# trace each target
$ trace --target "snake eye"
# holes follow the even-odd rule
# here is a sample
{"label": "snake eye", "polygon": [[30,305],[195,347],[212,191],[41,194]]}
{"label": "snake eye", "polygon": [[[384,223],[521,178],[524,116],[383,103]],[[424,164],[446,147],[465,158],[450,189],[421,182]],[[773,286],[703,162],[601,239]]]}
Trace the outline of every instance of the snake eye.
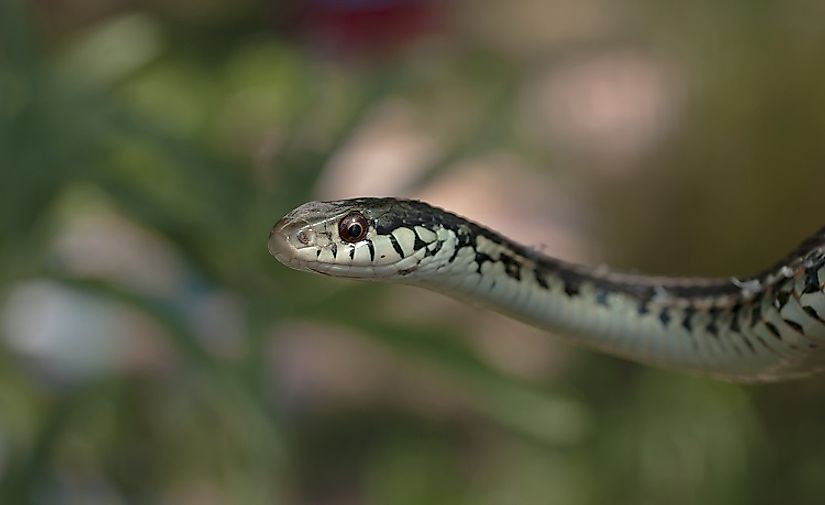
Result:
{"label": "snake eye", "polygon": [[346,216],[339,222],[338,231],[342,240],[353,243],[362,240],[365,236],[368,228],[366,220],[360,213],[351,213]]}

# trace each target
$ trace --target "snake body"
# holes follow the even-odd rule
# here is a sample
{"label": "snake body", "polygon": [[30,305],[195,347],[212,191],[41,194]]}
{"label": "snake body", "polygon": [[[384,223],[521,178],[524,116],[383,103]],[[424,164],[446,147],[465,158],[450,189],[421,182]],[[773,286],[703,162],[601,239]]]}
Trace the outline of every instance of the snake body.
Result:
{"label": "snake body", "polygon": [[825,229],[821,230],[785,258],[762,273],[747,278],[689,279],[627,274],[563,262],[522,245],[470,220],[419,201],[388,198],[362,198],[330,202],[310,202],[295,209],[273,226],[269,242],[269,252],[288,267],[336,276],[416,285],[481,304],[525,322],[568,337],[573,342],[639,362],[739,382],[764,382],[804,377],[825,369]]}

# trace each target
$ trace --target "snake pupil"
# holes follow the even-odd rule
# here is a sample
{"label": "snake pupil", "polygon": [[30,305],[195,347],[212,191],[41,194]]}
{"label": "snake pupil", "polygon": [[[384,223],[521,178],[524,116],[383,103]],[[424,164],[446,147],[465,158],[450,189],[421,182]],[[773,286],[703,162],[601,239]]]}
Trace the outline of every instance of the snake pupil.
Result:
{"label": "snake pupil", "polygon": [[355,243],[362,240],[366,234],[367,228],[366,219],[359,213],[351,213],[342,219],[339,224],[339,235],[343,241]]}

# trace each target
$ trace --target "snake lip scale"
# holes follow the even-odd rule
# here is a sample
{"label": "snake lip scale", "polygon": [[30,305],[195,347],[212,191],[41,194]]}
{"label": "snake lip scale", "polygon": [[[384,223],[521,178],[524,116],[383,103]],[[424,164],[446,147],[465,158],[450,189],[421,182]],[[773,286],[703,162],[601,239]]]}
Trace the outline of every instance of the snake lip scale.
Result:
{"label": "snake lip scale", "polygon": [[780,261],[760,274],[743,278],[678,278],[623,273],[564,262],[522,245],[487,227],[421,201],[390,198],[360,198],[328,202],[312,202],[299,206],[276,223],[269,236],[269,253],[289,268],[332,276],[416,285],[479,304],[568,338],[572,342],[635,361],[736,382],[764,382],[806,377],[825,369],[825,229],[821,230]]}

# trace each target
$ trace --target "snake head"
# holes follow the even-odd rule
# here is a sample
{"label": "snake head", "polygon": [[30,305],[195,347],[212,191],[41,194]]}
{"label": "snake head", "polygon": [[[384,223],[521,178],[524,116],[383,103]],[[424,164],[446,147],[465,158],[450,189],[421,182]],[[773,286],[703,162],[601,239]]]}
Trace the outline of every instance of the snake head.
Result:
{"label": "snake head", "polygon": [[312,202],[301,205],[279,220],[272,229],[268,243],[269,252],[279,261],[290,268],[335,276],[376,280],[386,280],[408,275],[415,271],[425,252],[422,248],[435,243],[438,235],[421,220],[429,206],[420,202],[407,201],[384,198],[360,198],[356,199],[326,202]]}

